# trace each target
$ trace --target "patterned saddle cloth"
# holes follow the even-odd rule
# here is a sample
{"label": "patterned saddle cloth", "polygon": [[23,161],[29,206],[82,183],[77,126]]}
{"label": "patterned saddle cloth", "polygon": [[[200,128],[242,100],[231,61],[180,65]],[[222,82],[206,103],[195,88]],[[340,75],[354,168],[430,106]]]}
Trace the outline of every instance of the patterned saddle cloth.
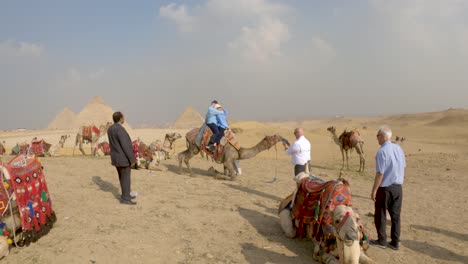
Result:
{"label": "patterned saddle cloth", "polygon": [[[301,181],[298,189],[291,212],[292,218],[297,220],[297,235],[300,237],[313,237],[318,241],[324,237],[333,236],[332,221],[330,213],[336,206],[341,205],[351,206],[351,192],[348,185],[339,180],[323,182],[306,178]],[[306,229],[306,225],[313,227]],[[305,230],[309,230],[307,235]]]}
{"label": "patterned saddle cloth", "polygon": [[110,155],[110,144],[107,142],[103,142],[98,144],[98,149],[101,149],[105,156],[106,155]]}
{"label": "patterned saddle cloth", "polygon": [[217,146],[217,151],[213,152],[207,150],[206,147],[209,143],[210,138],[213,134],[212,130],[204,123],[201,128],[197,129],[193,129],[186,134],[186,139],[193,144],[195,144],[204,152],[211,156],[213,159],[218,160],[222,157],[224,150],[225,145],[230,144],[235,148],[239,150],[241,146],[237,140],[233,131],[229,129],[225,130],[224,136],[221,138],[220,142]]}
{"label": "patterned saddle cloth", "polygon": [[84,140],[91,142],[92,140],[92,135],[93,131],[98,137],[100,134],[100,130],[94,125],[90,126],[83,126],[82,131],[82,136]]}
{"label": "patterned saddle cloth", "polygon": [[33,140],[31,143],[31,149],[32,153],[39,157],[43,156],[47,153],[48,153],[51,146],[52,145],[46,142],[46,141],[42,139],[43,140]]}

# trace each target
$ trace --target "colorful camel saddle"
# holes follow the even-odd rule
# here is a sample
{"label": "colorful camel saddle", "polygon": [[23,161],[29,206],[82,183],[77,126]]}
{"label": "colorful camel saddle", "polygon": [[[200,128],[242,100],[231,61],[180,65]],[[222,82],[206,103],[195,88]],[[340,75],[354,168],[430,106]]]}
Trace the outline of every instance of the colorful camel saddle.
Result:
{"label": "colorful camel saddle", "polygon": [[19,143],[21,144],[16,144],[12,149],[11,154],[14,155],[23,154],[27,154],[30,146],[28,143]]}
{"label": "colorful camel saddle", "polygon": [[148,162],[154,161],[153,160],[153,158],[151,148],[139,140],[136,140],[132,142],[132,146],[135,159],[143,159]]}
{"label": "colorful camel saddle", "polygon": [[110,155],[110,144],[107,142],[101,142],[103,143],[99,143],[97,148],[103,150],[101,151],[105,154],[103,155]]}
{"label": "colorful camel saddle", "polygon": [[33,139],[31,143],[31,152],[35,155],[41,157],[48,153],[51,146],[52,145],[48,143],[44,140],[35,140]]}
{"label": "colorful camel saddle", "polygon": [[94,125],[90,125],[92,126],[83,126],[82,129],[82,134],[83,140],[85,140],[91,142],[92,142],[92,135],[93,131],[98,137],[100,134],[100,130]]}
{"label": "colorful camel saddle", "polygon": [[[336,206],[341,205],[351,206],[351,192],[348,185],[339,180],[330,181],[324,182],[309,178],[304,178],[301,182],[294,200],[291,212],[292,219],[296,219],[297,236],[302,237],[313,237],[318,241],[324,238],[326,239],[333,235],[332,220],[330,213]],[[304,228],[307,226],[311,226],[313,228]],[[306,229],[310,233],[306,234]]]}
{"label": "colorful camel saddle", "polygon": [[211,152],[206,149],[206,147],[209,143],[210,139],[213,134],[212,130],[204,123],[200,129],[194,129],[188,132],[186,136],[187,141],[197,145],[201,150],[211,156],[213,159],[218,160],[222,155],[224,151],[224,147],[228,144],[231,144],[235,149],[239,150],[241,146],[240,145],[235,136],[234,132],[230,129],[225,130],[224,136],[220,139],[220,144],[217,145],[217,149],[215,152]]}
{"label": "colorful camel saddle", "polygon": [[[17,207],[12,206],[14,214],[19,214],[21,221],[21,238],[18,245],[26,243],[34,242],[43,235],[47,234],[56,219],[45,178],[43,166],[37,158],[33,155],[26,155],[20,154],[6,164],[0,163],[1,178],[5,187],[0,189],[0,211],[4,218],[10,214],[8,203],[12,196],[16,203]],[[5,232],[4,224],[0,224],[4,229],[0,229],[0,232]],[[11,231],[13,227],[9,227]]]}

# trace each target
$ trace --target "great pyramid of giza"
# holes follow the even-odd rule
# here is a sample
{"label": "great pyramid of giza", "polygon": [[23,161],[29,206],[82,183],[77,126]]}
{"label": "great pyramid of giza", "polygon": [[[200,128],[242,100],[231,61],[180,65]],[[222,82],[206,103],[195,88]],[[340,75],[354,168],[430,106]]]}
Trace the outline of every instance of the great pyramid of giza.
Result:
{"label": "great pyramid of giza", "polygon": [[57,115],[53,121],[48,125],[48,129],[72,129],[78,127],[77,119],[77,115],[67,107],[65,107],[65,108],[61,113]]}
{"label": "great pyramid of giza", "polygon": [[182,128],[180,129],[189,128],[200,127],[203,123],[204,122],[204,118],[200,115],[200,113],[190,106],[179,116],[179,117],[174,124],[175,129],[176,128]]}
{"label": "great pyramid of giza", "polygon": [[[102,125],[108,122],[112,122],[113,124],[112,115],[114,112],[112,108],[108,105],[105,102],[101,97],[95,95],[88,103],[78,114],[73,113],[69,108],[65,108],[63,112],[61,113],[49,124],[48,129],[77,129],[81,126],[86,125],[95,125],[97,126]],[[123,125],[127,130],[129,134],[133,134],[131,128],[127,122]]]}
{"label": "great pyramid of giza", "polygon": [[[77,116],[77,121],[79,126],[84,125],[89,125],[93,124],[97,126],[104,124],[108,122],[113,122],[112,117],[114,111],[100,96],[94,96],[88,103]],[[131,129],[130,125],[126,122],[124,126],[130,134],[129,128]]]}

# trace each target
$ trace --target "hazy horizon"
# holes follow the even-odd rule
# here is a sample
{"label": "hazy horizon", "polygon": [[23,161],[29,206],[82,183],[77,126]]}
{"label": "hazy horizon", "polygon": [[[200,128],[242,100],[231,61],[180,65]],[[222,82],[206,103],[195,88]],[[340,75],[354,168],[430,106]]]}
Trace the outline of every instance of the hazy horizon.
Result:
{"label": "hazy horizon", "polygon": [[276,121],[338,116],[369,116],[439,111],[451,108],[467,108],[468,60],[468,1],[408,0],[363,0],[350,2],[334,1],[205,0],[201,1],[86,1],[75,2],[49,1],[4,2],[0,4],[0,86],[2,100],[0,106],[0,129],[31,128],[44,128],[66,107],[77,113],[95,96],[100,96],[115,110],[124,111],[129,123],[136,127],[147,124],[167,124],[174,121],[189,105],[204,115],[210,101],[215,98],[230,111],[229,118],[233,120]]}

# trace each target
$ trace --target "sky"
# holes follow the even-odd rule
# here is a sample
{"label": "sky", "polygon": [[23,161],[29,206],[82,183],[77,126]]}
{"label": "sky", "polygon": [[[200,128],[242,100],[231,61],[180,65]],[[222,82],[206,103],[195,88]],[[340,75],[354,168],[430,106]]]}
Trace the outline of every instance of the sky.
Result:
{"label": "sky", "polygon": [[468,107],[468,0],[382,0],[328,1],[314,0],[302,1],[246,0],[130,1],[126,0],[78,1],[45,0],[41,1],[1,0],[0,6],[0,129],[43,128],[66,107],[78,113],[93,96],[101,96],[113,109],[122,111],[132,126],[172,123],[190,104],[203,115],[212,99],[217,99],[229,112],[228,119],[265,121],[302,119],[335,116],[365,116],[433,111]]}

